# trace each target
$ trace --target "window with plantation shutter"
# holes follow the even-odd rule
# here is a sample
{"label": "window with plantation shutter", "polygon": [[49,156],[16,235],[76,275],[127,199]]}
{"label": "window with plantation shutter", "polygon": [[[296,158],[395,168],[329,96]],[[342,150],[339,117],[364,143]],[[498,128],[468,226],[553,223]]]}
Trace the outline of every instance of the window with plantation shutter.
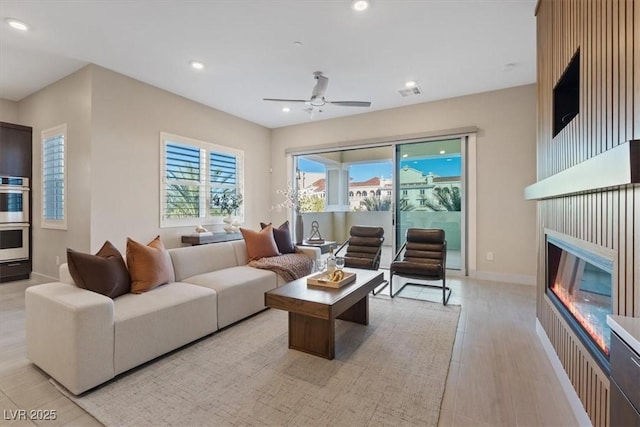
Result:
{"label": "window with plantation shutter", "polygon": [[66,229],[66,132],[66,124],[45,130],[41,133],[42,149],[42,228],[51,228]]}
{"label": "window with plantation shutter", "polygon": [[209,206],[211,215],[226,215],[223,211],[224,203],[227,199],[237,196],[238,181],[237,176],[238,171],[237,162],[237,156],[218,152],[209,152],[209,166],[210,202]]}
{"label": "window with plantation shutter", "polygon": [[179,136],[161,133],[161,168],[162,172],[161,191],[161,227],[195,225],[213,222],[216,216],[227,215],[230,208],[236,215],[243,216],[239,208],[234,209],[231,203],[241,197],[241,176],[243,155],[241,151]]}

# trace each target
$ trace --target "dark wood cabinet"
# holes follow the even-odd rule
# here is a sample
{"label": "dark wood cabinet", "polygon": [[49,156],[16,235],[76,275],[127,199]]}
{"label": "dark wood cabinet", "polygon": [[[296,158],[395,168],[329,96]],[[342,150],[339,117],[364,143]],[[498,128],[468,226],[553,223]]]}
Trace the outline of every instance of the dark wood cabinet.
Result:
{"label": "dark wood cabinet", "polygon": [[[29,187],[32,188],[32,128],[27,126],[0,122],[0,176],[25,177],[29,179]],[[29,259],[13,259],[5,262],[0,257],[0,283],[9,281],[29,278],[32,268],[32,244],[31,227],[29,226],[25,236],[29,251]],[[33,207],[33,199],[32,192],[28,191],[29,202],[26,206]],[[28,217],[29,225],[32,220],[33,210],[31,207]]]}
{"label": "dark wood cabinet", "polygon": [[611,364],[610,411],[610,423],[611,427],[627,426],[640,426],[640,355],[631,348],[624,342],[620,338],[617,334],[611,333],[611,352],[610,356]]}
{"label": "dark wood cabinet", "polygon": [[16,280],[28,279],[31,272],[31,260],[21,260],[5,263],[0,263],[0,283]]}
{"label": "dark wood cabinet", "polygon": [[31,178],[32,174],[32,128],[25,126],[0,122],[0,175]]}

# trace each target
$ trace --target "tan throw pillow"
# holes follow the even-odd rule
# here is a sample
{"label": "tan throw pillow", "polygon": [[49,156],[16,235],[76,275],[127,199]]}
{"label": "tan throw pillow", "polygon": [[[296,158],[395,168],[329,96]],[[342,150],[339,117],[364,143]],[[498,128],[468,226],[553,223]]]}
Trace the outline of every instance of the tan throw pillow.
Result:
{"label": "tan throw pillow", "polygon": [[173,280],[173,267],[169,255],[161,241],[159,236],[158,236],[146,246],[131,239],[127,238],[126,258],[131,278],[131,292],[137,294],[145,292]]}
{"label": "tan throw pillow", "polygon": [[70,273],[74,281],[78,287],[102,294],[113,299],[119,296],[130,292],[131,283],[128,271],[121,254],[109,241],[106,241],[99,251],[94,255],[78,252],[72,249],[67,248],[67,261]]}
{"label": "tan throw pillow", "polygon": [[256,260],[264,257],[268,257],[280,255],[278,248],[274,239],[272,228],[272,225],[268,225],[259,232],[247,229],[239,228],[242,234],[246,245],[249,260]]}

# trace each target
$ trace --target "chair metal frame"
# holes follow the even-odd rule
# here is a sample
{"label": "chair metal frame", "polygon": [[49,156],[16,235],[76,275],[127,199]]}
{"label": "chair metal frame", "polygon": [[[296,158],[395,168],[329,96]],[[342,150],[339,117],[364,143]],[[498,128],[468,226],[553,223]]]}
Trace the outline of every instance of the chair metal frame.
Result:
{"label": "chair metal frame", "polygon": [[426,278],[420,275],[400,273],[395,273],[395,275],[406,278],[429,281],[427,280],[442,280],[442,285],[434,285],[421,283],[407,282],[402,285],[394,294],[393,289],[393,278],[394,274],[393,269],[393,262],[397,261],[402,252],[406,249],[407,243],[406,241],[396,254],[390,266],[390,277],[389,282],[391,299],[393,298],[399,293],[408,285],[427,287],[438,289],[442,289],[443,295],[443,305],[446,306],[451,295],[451,288],[446,285],[446,263],[447,243],[444,239],[443,246],[442,271],[442,277],[434,279]]}

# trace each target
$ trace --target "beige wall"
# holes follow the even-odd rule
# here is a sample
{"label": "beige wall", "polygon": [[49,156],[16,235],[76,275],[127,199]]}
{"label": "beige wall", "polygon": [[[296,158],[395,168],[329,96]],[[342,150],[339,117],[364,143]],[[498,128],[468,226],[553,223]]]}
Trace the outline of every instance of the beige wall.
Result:
{"label": "beige wall", "polygon": [[[33,194],[34,200],[33,271],[57,278],[56,256],[65,263],[67,246],[76,250],[96,252],[107,239],[125,254],[126,237],[146,242],[160,234],[167,247],[180,246],[180,236],[192,232],[194,227],[160,228],[159,200],[160,154],[160,135],[162,131],[245,150],[245,221],[247,227],[258,228],[260,221],[270,222],[269,138],[270,130],[94,65],[90,65],[21,101],[18,110],[20,123],[34,127],[34,163]],[[40,217],[34,213],[41,212],[40,134],[42,130],[63,123],[68,125],[68,227],[66,231],[41,229]]]}
{"label": "beige wall", "polygon": [[[272,141],[273,191],[284,187],[288,179],[285,149],[324,145],[341,149],[341,143],[430,132],[447,129],[475,126],[479,128],[477,139],[477,244],[476,274],[481,277],[532,283],[536,270],[535,224],[536,218],[535,204],[523,200],[523,188],[535,180],[536,148],[535,121],[536,117],[535,84],[519,87],[335,119],[276,129],[272,130]],[[486,261],[487,251],[494,252],[494,261]],[[285,218],[285,213],[278,213],[277,223]]]}
{"label": "beige wall", "polygon": [[193,232],[194,227],[160,228],[159,200],[160,196],[160,132],[166,132],[234,148],[245,151],[245,176],[244,193],[245,223],[248,228],[258,229],[260,221],[270,222],[269,173],[270,131],[262,126],[246,121],[97,66],[93,66],[93,93],[91,215],[91,250],[96,251],[107,238],[119,248],[124,249],[127,237],[146,242],[160,234],[166,247],[180,246],[180,235]]}
{"label": "beige wall", "polygon": [[0,121],[9,123],[18,124],[22,124],[18,122],[18,103],[16,102],[0,98]]}
{"label": "beige wall", "polygon": [[[535,205],[523,201],[522,188],[535,180],[535,85],[527,86],[348,117],[271,130],[96,66],[91,65],[55,83],[18,103],[18,122],[34,127],[34,212],[40,212],[40,131],[62,123],[68,124],[69,192],[68,231],[41,229],[39,215],[34,215],[34,271],[57,277],[56,255],[64,263],[66,247],[95,252],[107,238],[124,252],[126,236],[146,242],[159,233],[169,247],[179,246],[179,235],[190,233],[192,227],[160,229],[159,224],[159,133],[163,131],[245,150],[245,225],[255,229],[260,221],[285,220],[286,212],[270,212],[270,206],[280,201],[275,191],[286,186],[288,163],[284,153],[286,148],[328,144],[340,148],[340,142],[382,138],[470,126],[478,126],[477,155],[477,274],[492,273],[513,280],[535,276]],[[494,262],[485,261],[486,251],[494,252]]]}
{"label": "beige wall", "polygon": [[[56,257],[62,262],[66,262],[66,247],[86,251],[90,249],[90,230],[91,173],[91,67],[86,67],[20,101],[18,110],[20,123],[33,127],[33,178],[32,182],[33,200],[33,271],[53,277],[58,277]],[[65,123],[67,124],[67,186],[68,190],[67,205],[67,230],[59,230],[45,229],[41,227],[42,198],[41,183],[41,131]]]}

